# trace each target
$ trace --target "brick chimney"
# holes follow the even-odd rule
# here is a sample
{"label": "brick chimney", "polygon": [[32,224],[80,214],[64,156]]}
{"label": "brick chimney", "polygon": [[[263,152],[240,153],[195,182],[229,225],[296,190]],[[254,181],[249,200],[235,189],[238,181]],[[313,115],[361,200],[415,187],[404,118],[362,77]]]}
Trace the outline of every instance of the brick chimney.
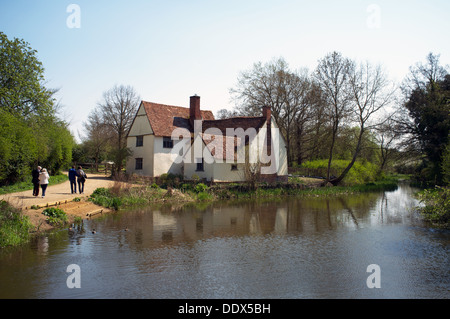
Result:
{"label": "brick chimney", "polygon": [[267,122],[270,123],[271,121],[271,108],[268,106],[264,106],[263,109],[263,117],[266,118]]}
{"label": "brick chimney", "polygon": [[272,155],[272,145],[271,126],[271,108],[268,106],[264,106],[263,109],[263,116],[266,120],[267,132],[267,138],[266,142],[267,152],[266,154],[270,156]]}
{"label": "brick chimney", "polygon": [[200,97],[196,95],[190,97],[190,123],[193,128],[194,126],[194,120],[201,120],[202,118],[200,110]]}

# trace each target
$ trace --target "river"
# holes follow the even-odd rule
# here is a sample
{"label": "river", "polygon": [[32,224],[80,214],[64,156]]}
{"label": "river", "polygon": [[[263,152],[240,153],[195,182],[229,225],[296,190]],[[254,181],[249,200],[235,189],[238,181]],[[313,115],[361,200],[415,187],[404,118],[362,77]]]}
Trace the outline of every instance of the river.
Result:
{"label": "river", "polygon": [[412,196],[414,189],[403,183],[396,191],[372,193],[327,199],[321,198],[279,198],[270,201],[206,204],[202,207],[166,208],[150,208],[120,212],[83,222],[83,227],[72,232],[65,229],[42,237],[20,248],[0,250],[0,298],[130,298],[175,299],[224,298],[228,299],[281,298],[291,299],[306,298],[421,298],[446,299],[450,297],[449,253],[450,232],[429,227],[418,218],[412,209],[419,202]]}

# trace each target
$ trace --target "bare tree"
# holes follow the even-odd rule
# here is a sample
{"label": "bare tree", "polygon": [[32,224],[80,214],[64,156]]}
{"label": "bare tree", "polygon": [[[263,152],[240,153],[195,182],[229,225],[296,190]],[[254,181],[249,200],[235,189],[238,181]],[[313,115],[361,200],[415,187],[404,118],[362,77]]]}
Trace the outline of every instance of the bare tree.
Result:
{"label": "bare tree", "polygon": [[291,137],[297,116],[298,111],[305,110],[305,101],[308,91],[308,76],[306,70],[296,71],[290,70],[288,64],[283,58],[278,58],[264,64],[260,62],[254,64],[253,68],[240,74],[236,88],[231,89],[230,92],[236,103],[236,107],[239,114],[249,116],[261,116],[262,106],[268,106],[271,108],[273,117],[280,129],[287,143],[287,155],[289,161],[292,161],[291,150]]}
{"label": "bare tree", "polygon": [[353,67],[353,62],[348,59],[343,57],[339,52],[332,52],[320,60],[314,75],[315,80],[322,90],[326,105],[324,111],[331,125],[331,144],[329,148],[326,182],[330,182],[330,172],[336,138],[341,125],[344,120],[350,116],[351,95],[349,79],[351,70]]}
{"label": "bare tree", "polygon": [[123,162],[128,154],[128,151],[126,147],[126,136],[140,103],[140,97],[132,86],[117,85],[103,94],[103,101],[98,104],[99,110],[104,124],[111,128],[113,130],[115,137],[115,144],[114,148],[115,152],[115,161],[117,173],[121,171],[123,164]]}
{"label": "bare tree", "polygon": [[351,69],[349,80],[353,105],[352,112],[353,118],[359,126],[359,133],[355,149],[351,161],[341,174],[336,178],[329,181],[335,185],[339,184],[354,164],[360,152],[364,135],[367,131],[371,130],[380,125],[384,122],[384,117],[375,118],[375,116],[393,101],[394,96],[396,89],[394,85],[390,82],[380,66],[373,67],[370,63],[366,62],[358,67]]}
{"label": "bare tree", "polygon": [[105,124],[98,109],[95,109],[89,114],[87,122],[84,124],[87,134],[85,138],[84,143],[89,154],[95,161],[96,171],[98,171],[98,165],[101,160],[105,155],[111,146],[111,141],[114,137],[114,133],[111,128],[111,127]]}
{"label": "bare tree", "polygon": [[389,122],[385,124],[379,127],[376,131],[377,132],[376,139],[378,143],[379,147],[380,155],[380,170],[381,172],[385,170],[389,161],[390,161],[396,152],[398,150],[394,148],[396,140],[398,137],[393,130]]}
{"label": "bare tree", "polygon": [[440,55],[438,54],[429,53],[426,58],[426,64],[419,62],[409,68],[410,71],[402,83],[402,89],[404,96],[410,96],[413,90],[420,89],[426,90],[428,86],[433,84],[443,79],[449,73],[448,66],[445,67],[440,65]]}
{"label": "bare tree", "polygon": [[235,111],[230,111],[226,109],[221,109],[217,112],[216,117],[216,119],[226,119],[239,116],[239,114]]}
{"label": "bare tree", "polygon": [[314,152],[317,147],[320,140],[319,132],[323,123],[323,107],[324,105],[321,91],[317,84],[309,77],[305,77],[303,82],[305,87],[301,98],[298,105],[297,111],[295,115],[294,130],[293,134],[295,135],[295,147],[297,164],[300,165],[310,152]]}
{"label": "bare tree", "polygon": [[[311,84],[308,77],[308,72],[305,68],[301,70],[289,72],[286,76],[284,87],[283,96],[285,106],[281,111],[280,127],[284,130],[288,147],[287,154],[289,163],[292,163],[294,153],[292,150],[293,146],[291,140],[292,140],[291,136],[294,136],[298,147],[298,141],[301,140],[304,134],[304,125],[309,118],[311,113],[311,107],[310,94]],[[297,155],[301,148],[301,143],[300,147],[297,151]]]}

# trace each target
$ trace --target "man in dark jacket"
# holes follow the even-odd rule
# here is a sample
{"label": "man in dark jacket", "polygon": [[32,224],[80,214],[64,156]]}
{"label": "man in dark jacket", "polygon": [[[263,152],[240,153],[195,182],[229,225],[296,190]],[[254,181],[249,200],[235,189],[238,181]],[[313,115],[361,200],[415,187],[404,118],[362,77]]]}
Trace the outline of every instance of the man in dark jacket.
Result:
{"label": "man in dark jacket", "polygon": [[33,191],[33,196],[38,196],[39,194],[39,176],[41,168],[40,166],[36,166],[38,167],[32,171],[32,175]]}
{"label": "man in dark jacket", "polygon": [[71,189],[71,193],[73,194],[77,192],[76,187],[76,181],[77,171],[75,170],[75,166],[72,166],[71,170],[70,168],[68,174],[68,175],[70,183]]}

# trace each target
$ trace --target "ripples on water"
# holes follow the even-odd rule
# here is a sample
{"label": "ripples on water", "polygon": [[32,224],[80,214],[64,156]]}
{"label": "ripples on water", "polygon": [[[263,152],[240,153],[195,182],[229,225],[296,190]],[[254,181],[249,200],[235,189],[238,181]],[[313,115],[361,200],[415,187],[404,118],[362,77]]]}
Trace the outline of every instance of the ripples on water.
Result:
{"label": "ripples on water", "polygon": [[[403,185],[395,192],[371,194],[331,200],[319,199],[309,200],[292,198],[271,203],[215,204],[204,209],[186,208],[179,210],[144,210],[120,213],[84,222],[84,233],[68,234],[62,231],[9,254],[4,252],[0,256],[0,276],[2,283],[0,297],[41,298],[449,298],[450,287],[448,255],[449,232],[433,230],[421,224],[410,208],[418,204],[411,196],[412,189]],[[371,264],[378,264],[381,269],[381,289],[369,289],[366,284],[367,268]],[[81,289],[68,289],[66,267],[75,263],[81,267]],[[98,231],[94,234],[90,233],[93,228]]]}

